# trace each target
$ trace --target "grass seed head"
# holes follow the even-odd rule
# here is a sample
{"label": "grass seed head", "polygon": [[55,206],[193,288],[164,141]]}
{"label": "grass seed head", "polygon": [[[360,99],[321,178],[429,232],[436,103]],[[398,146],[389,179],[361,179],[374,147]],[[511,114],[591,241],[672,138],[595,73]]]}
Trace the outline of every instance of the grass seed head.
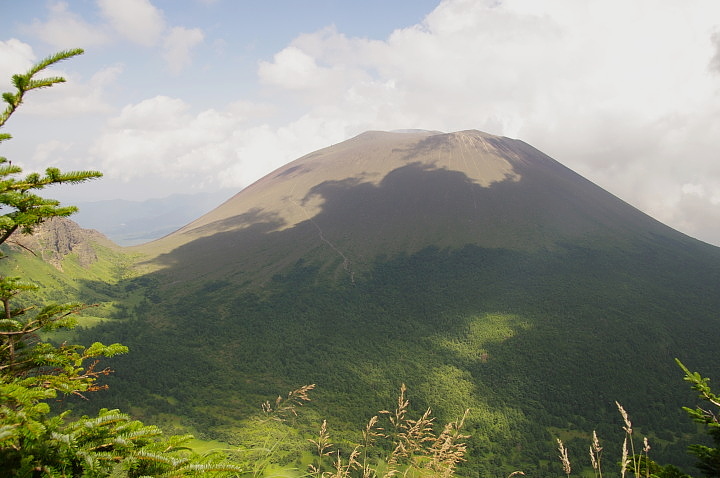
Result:
{"label": "grass seed head", "polygon": [[558,438],[557,439],[559,455],[563,468],[564,473],[569,476],[571,472],[571,464],[568,455],[568,450],[564,446],[563,442]]}
{"label": "grass seed head", "polygon": [[620,403],[616,401],[616,405],[624,421],[625,426],[623,428],[627,434],[631,435],[632,433],[632,425],[627,413]]}

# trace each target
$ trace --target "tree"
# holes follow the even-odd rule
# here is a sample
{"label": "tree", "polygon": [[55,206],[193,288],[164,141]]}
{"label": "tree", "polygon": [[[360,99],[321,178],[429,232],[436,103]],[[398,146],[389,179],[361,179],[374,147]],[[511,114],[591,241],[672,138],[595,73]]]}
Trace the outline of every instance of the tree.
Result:
{"label": "tree", "polygon": [[[164,437],[157,427],[146,425],[117,410],[102,410],[95,416],[69,420],[69,412],[52,414],[48,402],[59,395],[81,395],[103,388],[96,380],[112,371],[98,367],[98,359],[128,352],[121,344],[105,345],[97,342],[88,347],[64,344],[56,345],[40,340],[38,332],[74,327],[77,313],[87,307],[76,302],[28,307],[14,307],[15,296],[38,287],[19,277],[0,276],[0,300],[3,304],[0,319],[0,475],[24,477],[44,476],[69,477],[196,475],[209,476],[234,474],[241,469],[218,455],[202,456],[191,453],[185,445],[191,435]],[[58,201],[42,197],[35,192],[53,184],[80,183],[102,176],[98,171],[61,172],[58,168],[47,168],[44,174],[32,173],[20,178],[23,169],[0,156],[0,246],[12,240],[13,234],[31,234],[35,228],[50,218],[69,216],[77,210],[72,206],[62,206]],[[24,74],[13,75],[12,82],[16,91],[2,94],[6,107],[0,115],[0,129],[22,103],[26,93],[35,89],[50,87],[65,80],[60,77],[37,78],[38,74],[59,62],[84,53],[80,48],[60,52],[45,58]],[[11,135],[0,132],[0,142],[10,139]],[[0,250],[0,263],[5,253]]]}
{"label": "tree", "polygon": [[693,444],[688,447],[688,451],[698,459],[696,467],[708,477],[720,477],[720,397],[713,393],[708,383],[710,379],[702,376],[696,372],[692,372],[677,359],[675,360],[685,374],[684,380],[692,384],[691,388],[698,392],[698,396],[713,407],[708,409],[698,406],[694,408],[683,407],[693,421],[705,425],[708,434],[712,439],[715,446],[709,446],[698,444]]}

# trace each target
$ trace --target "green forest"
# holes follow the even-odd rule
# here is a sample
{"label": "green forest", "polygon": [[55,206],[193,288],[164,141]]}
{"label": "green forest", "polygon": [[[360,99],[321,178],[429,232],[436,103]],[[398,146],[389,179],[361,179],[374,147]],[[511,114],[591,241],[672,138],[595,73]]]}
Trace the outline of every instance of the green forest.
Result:
{"label": "green forest", "polygon": [[[0,475],[5,476],[97,477],[102,476],[515,476],[720,476],[720,401],[702,374],[718,370],[716,319],[720,304],[720,251],[695,241],[679,245],[654,237],[641,238],[619,249],[611,244],[559,244],[552,250],[525,252],[468,245],[457,249],[426,248],[416,253],[378,257],[355,282],[339,282],[318,263],[301,260],[259,288],[228,279],[169,281],[173,269],[145,274],[127,251],[97,246],[98,261],[86,268],[72,254],[64,259],[62,273],[13,241],[53,218],[71,216],[76,209],[38,195],[45,187],[64,183],[79,184],[101,176],[95,171],[24,173],[17,164],[0,157],[0,292],[5,310],[0,322]],[[63,77],[37,78],[46,68],[82,53],[73,49],[52,55],[13,79],[15,91],[3,94],[6,107],[0,118],[2,128],[30,91],[64,82]]]}
{"label": "green forest", "polygon": [[[131,408],[142,395],[143,411],[151,416],[181,417],[213,438],[233,444],[242,443],[257,404],[273,394],[307,382],[317,384],[313,405],[322,410],[308,414],[309,422],[299,422],[307,434],[321,417],[348,435],[362,427],[363,421],[390,402],[403,382],[419,411],[430,406],[438,418],[447,422],[470,408],[467,424],[469,454],[463,466],[486,475],[509,473],[519,466],[540,476],[557,474],[557,464],[553,461],[554,435],[562,436],[579,461],[591,466],[585,450],[592,429],[614,442],[623,439],[615,399],[623,403],[654,442],[654,456],[690,467],[694,461],[686,454],[687,438],[697,432],[680,407],[693,397],[683,386],[665,387],[668,380],[679,382],[683,376],[672,355],[686,339],[698,343],[692,358],[699,366],[717,361],[711,333],[705,339],[684,335],[688,323],[673,324],[673,302],[684,300],[690,289],[676,289],[676,296],[663,295],[664,303],[655,303],[651,314],[633,296],[651,285],[638,281],[684,268],[693,274],[692,289],[702,282],[717,280],[717,270],[687,263],[688,258],[669,255],[633,264],[641,273],[622,279],[607,255],[571,248],[554,258],[468,246],[460,251],[429,250],[377,264],[370,280],[343,286],[325,278],[316,267],[302,263],[273,281],[263,292],[236,292],[231,282],[205,283],[189,293],[163,289],[161,282],[147,288],[148,277],[128,281],[126,289],[152,291],[127,314],[132,319],[116,319],[84,332],[79,336],[128,344],[138,360],[121,357],[111,363],[120,372],[108,378],[112,402]],[[618,264],[638,259],[634,254],[616,256]],[[604,304],[611,299],[616,312],[609,318]],[[147,375],[146,363],[152,363],[156,374]],[[614,330],[608,341],[601,329]],[[595,277],[587,277],[586,268],[597,271]],[[499,284],[494,279],[500,272],[505,280]]]}

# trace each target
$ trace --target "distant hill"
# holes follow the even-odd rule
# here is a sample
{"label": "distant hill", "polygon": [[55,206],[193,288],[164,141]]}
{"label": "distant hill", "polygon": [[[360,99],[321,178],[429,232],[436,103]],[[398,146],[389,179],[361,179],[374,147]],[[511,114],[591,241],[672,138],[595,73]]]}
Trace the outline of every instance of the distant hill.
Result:
{"label": "distant hill", "polygon": [[121,246],[135,245],[150,241],[171,233],[191,221],[213,209],[234,194],[227,189],[213,192],[192,194],[177,194],[162,198],[140,201],[118,200],[109,200],[78,203],[79,211],[73,218],[77,223],[86,228],[99,230]]}
{"label": "distant hill", "polygon": [[121,341],[133,352],[115,361],[111,389],[95,406],[135,407],[151,417],[182,417],[204,433],[233,442],[252,432],[248,417],[261,401],[304,384],[317,383],[318,389],[309,413],[308,431],[324,416],[335,431],[357,430],[377,410],[390,407],[400,383],[407,383],[415,407],[432,406],[441,419],[452,418],[470,406],[470,460],[466,465],[467,474],[505,476],[518,468],[536,476],[558,476],[553,437],[563,437],[581,468],[593,429],[607,442],[606,463],[619,461],[621,422],[614,405],[617,399],[631,414],[637,433],[651,436],[654,458],[682,465],[687,441],[695,430],[678,407],[695,402],[672,358],[679,357],[690,367],[712,375],[720,366],[720,250],[677,232],[635,209],[522,141],[471,131],[448,133],[413,131],[400,133],[370,132],[307,155],[271,173],[210,212],[163,238],[127,250],[142,256],[140,275],[117,283],[118,298],[128,304],[116,320],[86,331],[85,340]]}

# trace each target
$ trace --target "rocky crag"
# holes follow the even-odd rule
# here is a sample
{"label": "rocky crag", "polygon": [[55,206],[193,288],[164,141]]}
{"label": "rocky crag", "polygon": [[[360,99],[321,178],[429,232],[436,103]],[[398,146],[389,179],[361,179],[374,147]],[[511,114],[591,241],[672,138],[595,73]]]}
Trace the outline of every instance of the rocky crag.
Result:
{"label": "rocky crag", "polygon": [[64,258],[71,254],[76,255],[81,266],[87,268],[98,260],[93,244],[99,243],[105,246],[116,247],[108,238],[98,231],[90,229],[83,229],[75,222],[66,218],[56,217],[47,221],[37,228],[32,235],[24,235],[16,234],[12,236],[9,242],[11,246],[26,249],[61,271]]}

